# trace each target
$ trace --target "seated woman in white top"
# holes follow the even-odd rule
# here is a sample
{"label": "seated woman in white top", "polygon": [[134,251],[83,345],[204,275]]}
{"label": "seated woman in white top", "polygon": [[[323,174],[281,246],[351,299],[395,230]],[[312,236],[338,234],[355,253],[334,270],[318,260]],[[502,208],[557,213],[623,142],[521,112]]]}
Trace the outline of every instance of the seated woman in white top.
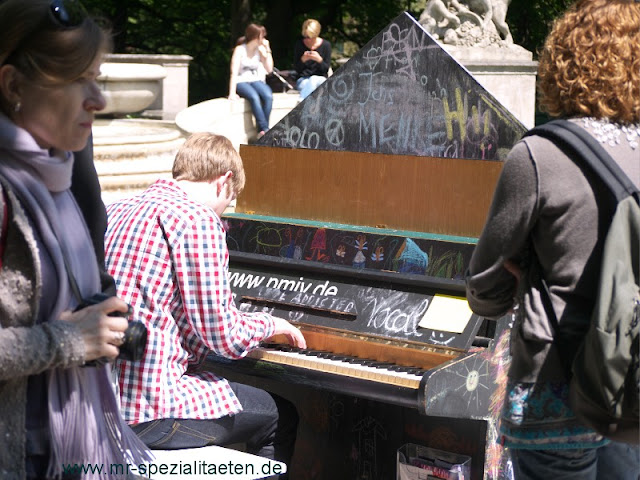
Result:
{"label": "seated woman in white top", "polygon": [[234,100],[240,97],[246,98],[250,103],[255,119],[259,139],[263,136],[269,127],[269,119],[272,107],[272,89],[265,83],[266,74],[273,70],[273,60],[269,42],[266,38],[266,29],[262,26],[252,23],[245,28],[245,36],[239,38],[231,59],[231,69],[229,89],[229,99]]}

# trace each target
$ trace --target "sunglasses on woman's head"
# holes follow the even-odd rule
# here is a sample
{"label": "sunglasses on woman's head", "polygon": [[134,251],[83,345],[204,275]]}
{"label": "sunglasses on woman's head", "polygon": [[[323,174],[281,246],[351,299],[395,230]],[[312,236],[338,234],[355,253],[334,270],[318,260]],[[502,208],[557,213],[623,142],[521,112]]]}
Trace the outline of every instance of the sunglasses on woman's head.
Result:
{"label": "sunglasses on woman's head", "polygon": [[50,4],[50,11],[53,18],[60,26],[70,28],[79,26],[87,17],[87,13],[83,5],[78,0],[52,0]]}
{"label": "sunglasses on woman's head", "polygon": [[[47,14],[43,21],[37,25],[36,30],[41,29],[46,21],[51,24],[56,29],[63,29],[79,27],[88,16],[87,12],[82,4],[77,0],[52,0],[49,5]],[[17,43],[12,50],[11,49],[3,59],[0,54],[0,66],[5,64],[16,51],[22,46],[23,42],[31,36],[32,32],[28,32]],[[0,4],[3,2],[0,0]]]}

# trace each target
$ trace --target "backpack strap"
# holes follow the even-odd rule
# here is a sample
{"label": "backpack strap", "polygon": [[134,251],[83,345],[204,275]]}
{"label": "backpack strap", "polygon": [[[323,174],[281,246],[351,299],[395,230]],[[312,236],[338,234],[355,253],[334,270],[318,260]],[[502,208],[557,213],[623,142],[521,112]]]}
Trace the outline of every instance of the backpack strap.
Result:
{"label": "backpack strap", "polygon": [[575,123],[565,120],[557,119],[529,130],[524,136],[537,135],[551,140],[560,148],[569,153],[570,158],[577,163],[581,162],[588,167],[601,179],[611,192],[617,202],[630,195],[640,204],[640,192],[629,178],[603,147],[584,129]]}
{"label": "backpack strap", "polygon": [[[597,175],[606,186],[617,203],[629,196],[633,196],[640,205],[640,192],[629,178],[603,147],[584,129],[578,125],[566,120],[558,119],[536,127],[526,132],[523,137],[536,135],[548,139],[567,154],[571,160],[580,165],[584,165]],[[581,340],[561,338],[558,320],[553,309],[549,290],[545,279],[541,278],[542,287],[541,298],[552,325],[557,334],[558,341],[562,343],[562,347],[557,350],[564,368],[566,378],[572,378],[571,366]]]}

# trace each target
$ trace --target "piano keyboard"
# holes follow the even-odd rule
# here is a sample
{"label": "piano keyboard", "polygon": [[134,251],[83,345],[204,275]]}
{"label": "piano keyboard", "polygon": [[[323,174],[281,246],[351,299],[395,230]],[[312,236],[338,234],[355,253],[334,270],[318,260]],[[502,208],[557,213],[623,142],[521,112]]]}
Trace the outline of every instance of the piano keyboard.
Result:
{"label": "piano keyboard", "polygon": [[289,365],[312,370],[388,384],[417,390],[426,371],[418,368],[406,367],[327,352],[297,349],[291,347],[275,346],[264,346],[249,353],[248,357],[257,360],[267,361],[278,364]]}

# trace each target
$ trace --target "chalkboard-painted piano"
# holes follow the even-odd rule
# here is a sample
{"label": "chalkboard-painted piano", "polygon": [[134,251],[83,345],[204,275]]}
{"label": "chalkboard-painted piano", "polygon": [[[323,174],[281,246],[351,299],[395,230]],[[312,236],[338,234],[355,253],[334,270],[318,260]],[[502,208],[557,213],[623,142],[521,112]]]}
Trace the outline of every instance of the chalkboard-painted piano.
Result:
{"label": "chalkboard-painted piano", "polygon": [[300,411],[301,422],[291,478],[386,479],[395,477],[395,451],[405,443],[412,442],[472,456],[472,479],[509,478],[506,458],[496,440],[495,419],[500,403],[508,346],[507,317],[495,323],[472,314],[464,301],[463,275],[488,209],[505,154],[526,129],[452,58],[406,13],[393,21],[325,83],[270,130],[257,145],[243,145],[240,150],[247,175],[247,188],[238,199],[236,213],[226,215],[232,288],[241,310],[265,310],[295,322],[306,335],[308,352],[268,345],[233,363],[213,356],[205,365],[231,379],[251,383],[292,399]]}

